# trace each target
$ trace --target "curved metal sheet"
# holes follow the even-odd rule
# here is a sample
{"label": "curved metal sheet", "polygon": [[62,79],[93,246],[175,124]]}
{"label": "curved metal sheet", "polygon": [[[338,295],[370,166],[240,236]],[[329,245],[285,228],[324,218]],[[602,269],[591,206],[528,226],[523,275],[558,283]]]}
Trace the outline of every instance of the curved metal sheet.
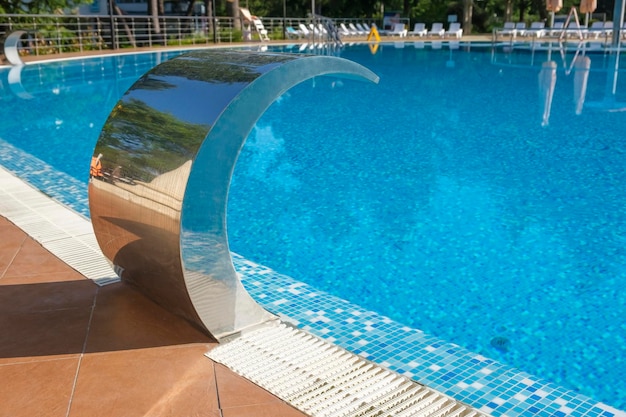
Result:
{"label": "curved metal sheet", "polygon": [[159,303],[196,324],[219,340],[275,318],[248,295],[237,276],[230,255],[226,226],[227,195],[237,158],[249,133],[260,116],[284,91],[305,80],[319,75],[332,74],[378,82],[378,77],[367,69],[353,62],[333,57],[212,50],[185,54],[157,66],[136,82],[114,108],[102,131],[94,152],[89,189],[90,212],[95,233],[104,254],[111,261],[123,280],[133,284]]}
{"label": "curved metal sheet", "polygon": [[28,32],[22,30],[18,30],[13,32],[6,37],[4,44],[4,53],[7,60],[13,65],[22,65],[24,64],[19,54],[18,49],[18,45],[22,36]]}

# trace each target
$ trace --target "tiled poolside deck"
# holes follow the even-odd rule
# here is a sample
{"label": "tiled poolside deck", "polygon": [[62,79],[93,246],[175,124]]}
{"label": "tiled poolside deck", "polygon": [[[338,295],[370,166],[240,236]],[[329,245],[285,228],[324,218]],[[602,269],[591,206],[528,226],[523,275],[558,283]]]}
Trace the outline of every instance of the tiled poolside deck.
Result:
{"label": "tiled poolside deck", "polygon": [[14,417],[151,416],[296,417],[304,415],[268,392],[204,356],[216,343],[181,319],[169,313],[127,285],[120,283],[99,287],[59,260],[4,217],[0,217],[0,372],[0,415]]}

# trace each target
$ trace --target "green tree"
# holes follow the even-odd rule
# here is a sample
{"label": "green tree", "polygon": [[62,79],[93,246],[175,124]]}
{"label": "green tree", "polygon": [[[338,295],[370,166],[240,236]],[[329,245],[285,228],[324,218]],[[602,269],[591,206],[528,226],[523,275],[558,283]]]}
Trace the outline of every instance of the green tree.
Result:
{"label": "green tree", "polygon": [[7,14],[35,14],[62,13],[67,10],[71,10],[82,4],[91,4],[93,0],[0,0],[0,13]]}

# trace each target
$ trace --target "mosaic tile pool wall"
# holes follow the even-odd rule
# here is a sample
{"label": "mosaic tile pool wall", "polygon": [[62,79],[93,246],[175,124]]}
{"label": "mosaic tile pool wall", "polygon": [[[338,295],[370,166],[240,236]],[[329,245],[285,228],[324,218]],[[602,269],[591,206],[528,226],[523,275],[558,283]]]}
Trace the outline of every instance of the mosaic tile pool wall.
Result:
{"label": "mosaic tile pool wall", "polygon": [[[258,302],[282,319],[365,358],[413,379],[494,416],[597,417],[626,417],[626,413],[503,364],[394,321],[333,296],[233,254],[233,261],[245,287]],[[0,139],[0,164],[32,185],[83,215],[89,216],[87,194],[83,182],[61,174],[40,160],[24,153]]]}

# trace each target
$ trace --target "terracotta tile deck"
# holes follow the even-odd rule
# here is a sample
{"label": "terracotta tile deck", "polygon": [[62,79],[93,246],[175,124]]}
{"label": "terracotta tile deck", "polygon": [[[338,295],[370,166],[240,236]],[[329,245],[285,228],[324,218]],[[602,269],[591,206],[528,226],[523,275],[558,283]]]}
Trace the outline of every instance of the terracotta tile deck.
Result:
{"label": "terracotta tile deck", "polygon": [[0,217],[0,356],[0,416],[23,417],[98,417],[168,416],[247,417],[296,417],[305,415],[271,394],[203,355],[217,343],[181,319],[169,313],[126,284],[119,283],[98,287],[51,254],[5,218]]}

